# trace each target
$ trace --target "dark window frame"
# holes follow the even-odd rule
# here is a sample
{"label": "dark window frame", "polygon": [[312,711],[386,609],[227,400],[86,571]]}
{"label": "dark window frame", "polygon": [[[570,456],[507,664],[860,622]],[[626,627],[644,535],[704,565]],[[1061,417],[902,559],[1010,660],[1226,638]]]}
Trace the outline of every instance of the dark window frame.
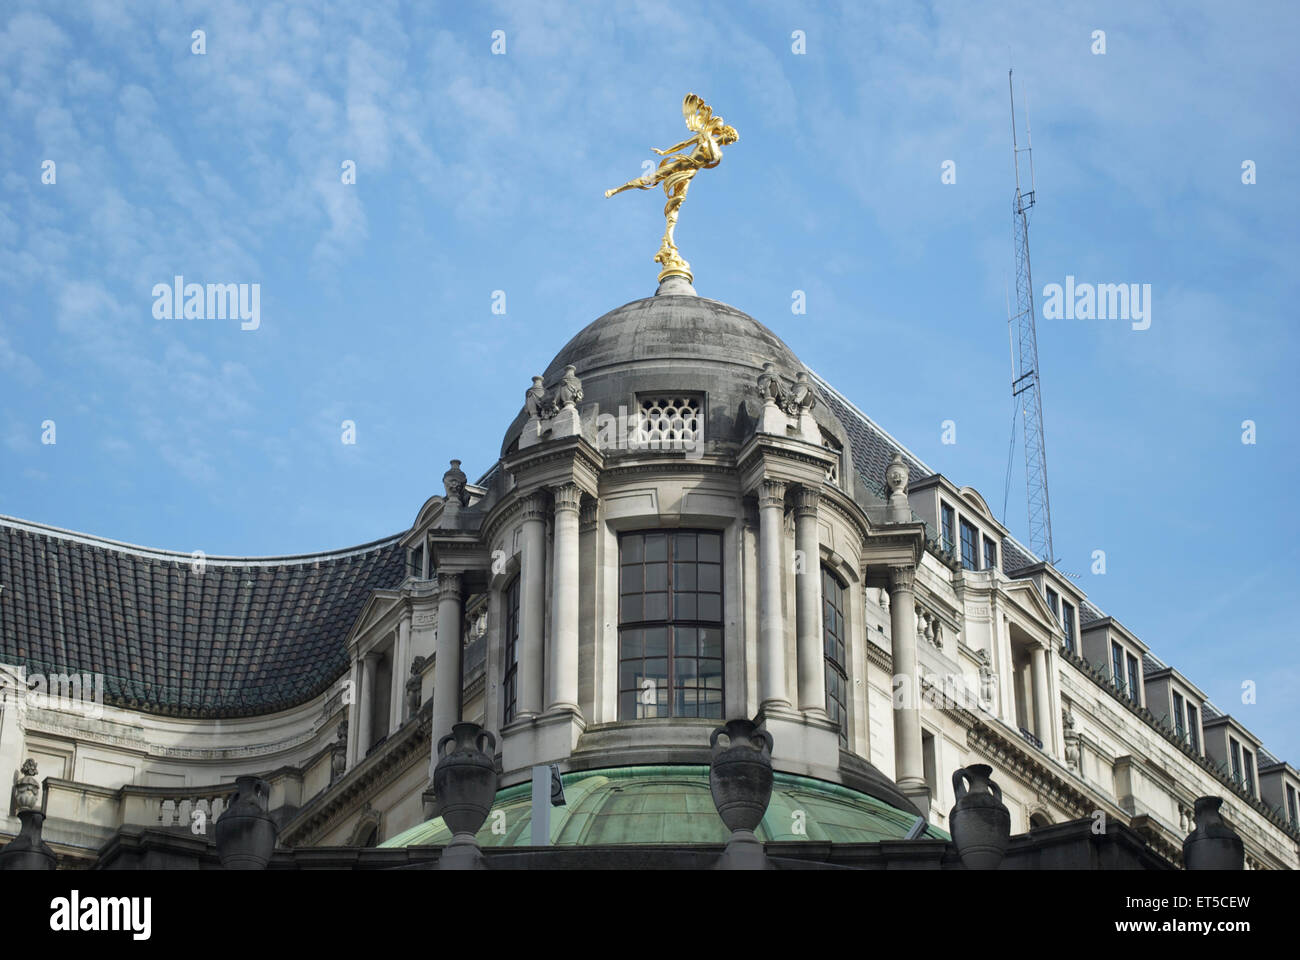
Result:
{"label": "dark window frame", "polygon": [[1126,652],[1129,684],[1129,697],[1135,703],[1141,706],[1141,669],[1137,658],[1131,653]]}
{"label": "dark window frame", "polygon": [[1065,637],[1065,647],[1072,655],[1076,650],[1076,642],[1075,619],[1076,611],[1074,606],[1062,599],[1061,604],[1061,620]]}
{"label": "dark window frame", "polygon": [[979,532],[977,527],[963,517],[959,521],[959,528],[961,564],[964,569],[975,571],[979,570]]}
{"label": "dark window frame", "polygon": [[1188,730],[1190,741],[1190,745],[1194,752],[1200,753],[1199,713],[1198,709],[1190,701],[1187,703],[1188,719]]}
{"label": "dark window frame", "polygon": [[1185,701],[1181,694],[1177,691],[1173,691],[1172,695],[1174,718],[1175,734],[1180,740],[1184,740],[1186,735],[1185,724]]}
{"label": "dark window frame", "polygon": [[848,626],[845,611],[849,588],[835,575],[824,566],[821,568],[823,609],[822,613],[824,662],[827,714],[839,724],[839,739],[842,746],[848,747],[848,714],[847,705],[849,694],[847,664],[847,642]]}
{"label": "dark window frame", "polygon": [[998,566],[998,547],[997,542],[987,536],[982,536],[983,550],[983,569],[988,570],[995,570]]}
{"label": "dark window frame", "polygon": [[952,553],[955,547],[954,537],[955,509],[941,500],[940,504],[941,512],[941,528],[942,548],[945,553]]}
{"label": "dark window frame", "polygon": [[1122,694],[1126,688],[1126,682],[1124,672],[1124,650],[1116,641],[1111,640],[1111,655],[1112,677]]}
{"label": "dark window frame", "polygon": [[504,665],[502,687],[503,709],[503,725],[512,722],[517,713],[518,679],[518,663],[520,616],[521,577],[518,573],[503,592],[505,605],[504,616],[504,634],[505,638]]}
{"label": "dark window frame", "polygon": [[[723,720],[726,691],[725,676],[726,656],[724,559],[725,533],[722,529],[650,529],[621,532],[618,543],[619,575],[618,646],[618,721],[691,717]],[[656,684],[656,703],[644,704],[640,698],[647,676],[663,676],[665,689],[661,692]],[[701,559],[701,537],[716,538],[716,560]],[[662,655],[647,656],[646,646],[653,633],[661,631]],[[663,559],[647,559],[648,542],[663,538]],[[699,615],[702,597],[711,604],[716,597],[716,619]],[[633,686],[624,685],[625,672],[640,662],[642,671],[633,674]],[[663,661],[663,674],[647,674],[647,662]],[[662,616],[646,616],[650,604],[662,604]],[[688,691],[694,692],[693,713],[685,702]],[[716,648],[716,656],[704,656],[705,644]],[[716,590],[702,585],[705,580],[716,583]],[[637,537],[640,541],[633,551],[628,547]],[[693,687],[677,681],[695,679]],[[639,586],[628,580],[635,575]],[[691,649],[693,653],[680,652],[679,648]],[[662,565],[662,571],[647,569]],[[716,686],[707,682],[716,676]],[[628,616],[634,609],[640,616]]]}

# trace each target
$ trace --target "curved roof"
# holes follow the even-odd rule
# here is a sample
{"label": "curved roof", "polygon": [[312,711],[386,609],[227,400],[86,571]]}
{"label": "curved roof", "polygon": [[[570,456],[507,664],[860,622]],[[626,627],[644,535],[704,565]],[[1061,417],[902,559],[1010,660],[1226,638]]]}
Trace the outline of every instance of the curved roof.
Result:
{"label": "curved roof", "polygon": [[[730,835],[717,813],[709,787],[708,765],[658,765],[621,767],[564,774],[566,805],[552,809],[551,845],[660,844],[725,844]],[[901,811],[871,796],[832,783],[776,771],[771,801],[756,834],[760,841],[820,841],[862,843],[904,838],[916,819],[915,814]],[[531,781],[499,790],[491,813],[476,837],[482,847],[531,846]],[[379,845],[385,847],[442,845],[450,841],[451,833],[440,817],[418,825]],[[941,831],[928,826],[926,836],[948,839]],[[807,830],[804,834],[794,833],[797,821]],[[504,823],[504,832],[494,832],[494,823]]]}
{"label": "curved roof", "polygon": [[203,557],[201,566],[191,554],[142,548],[0,516],[0,662],[21,664],[30,672],[49,674],[95,673],[104,676],[104,700],[134,709],[175,716],[228,717],[269,713],[291,707],[318,695],[346,670],[345,638],[372,590],[401,584],[405,560],[396,536],[340,552],[264,558]]}

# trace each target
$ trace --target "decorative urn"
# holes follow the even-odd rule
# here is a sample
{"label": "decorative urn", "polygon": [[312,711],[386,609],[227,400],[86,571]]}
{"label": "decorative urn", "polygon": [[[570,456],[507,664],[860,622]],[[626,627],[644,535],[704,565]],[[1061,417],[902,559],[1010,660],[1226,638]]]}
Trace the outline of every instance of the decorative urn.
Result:
{"label": "decorative urn", "polygon": [[1189,870],[1242,870],[1244,866],[1244,848],[1242,839],[1223,821],[1220,809],[1224,798],[1216,796],[1205,796],[1196,799],[1194,807],[1195,828],[1183,841],[1183,855],[1185,868]]}
{"label": "decorative urn", "polygon": [[439,757],[433,775],[434,790],[445,822],[456,838],[466,838],[471,841],[486,819],[495,799],[498,779],[494,758],[496,740],[493,734],[474,723],[460,722],[453,725],[452,733],[443,736],[438,742],[436,751]]}
{"label": "decorative urn", "polygon": [[1002,861],[1010,841],[1010,812],[1003,803],[1001,791],[997,784],[990,779],[992,767],[983,764],[975,764],[954,771],[952,778],[956,802],[950,813],[949,823],[952,837],[962,863],[967,869],[980,870],[996,869]]}
{"label": "decorative urn", "polygon": [[270,787],[266,781],[255,776],[239,776],[236,780],[236,791],[232,796],[229,804],[215,823],[215,842],[222,866],[229,870],[256,870],[265,869],[274,850],[279,829],[268,812]]}

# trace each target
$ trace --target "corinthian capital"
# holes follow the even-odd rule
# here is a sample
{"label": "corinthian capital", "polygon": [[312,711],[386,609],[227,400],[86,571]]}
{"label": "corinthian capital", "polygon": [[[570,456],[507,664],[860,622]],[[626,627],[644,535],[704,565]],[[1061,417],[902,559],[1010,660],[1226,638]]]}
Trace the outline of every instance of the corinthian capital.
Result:
{"label": "corinthian capital", "polygon": [[786,488],[786,484],[780,481],[765,479],[759,482],[757,490],[757,497],[760,508],[775,506],[783,507]]}
{"label": "corinthian capital", "polygon": [[458,573],[448,573],[438,572],[438,592],[439,600],[449,599],[460,600],[462,595],[462,575]]}
{"label": "corinthian capital", "polygon": [[539,491],[524,497],[520,500],[521,518],[524,522],[546,519],[546,499],[544,494]]}
{"label": "corinthian capital", "polygon": [[581,496],[581,490],[575,483],[567,482],[552,488],[554,507],[557,514],[562,511],[578,512]]}
{"label": "corinthian capital", "polygon": [[912,591],[914,586],[915,570],[914,566],[894,566],[889,568],[890,595],[903,591]]}
{"label": "corinthian capital", "polygon": [[807,517],[816,517],[820,496],[820,490],[808,486],[800,485],[795,492],[795,507],[794,511],[796,518]]}

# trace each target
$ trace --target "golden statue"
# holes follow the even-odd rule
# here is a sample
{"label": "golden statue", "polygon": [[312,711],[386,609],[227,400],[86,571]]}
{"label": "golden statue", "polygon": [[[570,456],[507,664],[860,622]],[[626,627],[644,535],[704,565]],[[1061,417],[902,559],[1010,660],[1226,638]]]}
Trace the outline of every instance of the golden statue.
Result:
{"label": "golden statue", "polygon": [[[651,189],[662,182],[668,200],[664,209],[666,228],[660,249],[653,259],[662,265],[658,280],[675,275],[684,276],[690,283],[693,279],[689,265],[679,254],[674,237],[679,211],[685,199],[691,181],[699,170],[716,167],[722,159],[721,147],[738,141],[738,132],[715,115],[699,96],[689,92],[683,100],[682,110],[687,127],[695,135],[665,150],[652,148],[653,152],[663,157],[656,171],[605,192],[606,198],[630,189]],[[690,153],[678,153],[691,147]]]}

